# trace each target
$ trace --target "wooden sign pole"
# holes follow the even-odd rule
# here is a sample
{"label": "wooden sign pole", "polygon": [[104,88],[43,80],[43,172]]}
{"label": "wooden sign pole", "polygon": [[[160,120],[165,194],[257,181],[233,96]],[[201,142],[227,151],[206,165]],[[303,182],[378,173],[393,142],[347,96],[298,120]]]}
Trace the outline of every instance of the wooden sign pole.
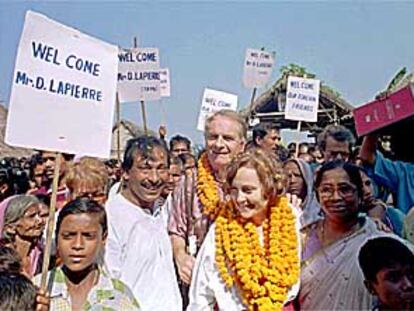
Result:
{"label": "wooden sign pole", "polygon": [[143,127],[145,135],[148,135],[147,124],[146,112],[145,107],[145,103],[142,99],[140,102],[141,102],[141,108],[143,123]]}
{"label": "wooden sign pole", "polygon": [[57,152],[56,156],[53,181],[52,188],[52,192],[50,206],[48,221],[47,234],[46,238],[45,249],[43,257],[43,262],[41,280],[41,284],[40,288],[46,292],[47,288],[47,277],[50,259],[52,244],[55,222],[56,203],[57,197],[57,193],[59,180],[59,176],[61,161],[61,157],[62,157],[61,153]]}
{"label": "wooden sign pole", "polygon": [[298,158],[299,152],[300,133],[301,129],[301,125],[302,121],[298,121],[297,132],[296,141],[296,145],[295,158]]}

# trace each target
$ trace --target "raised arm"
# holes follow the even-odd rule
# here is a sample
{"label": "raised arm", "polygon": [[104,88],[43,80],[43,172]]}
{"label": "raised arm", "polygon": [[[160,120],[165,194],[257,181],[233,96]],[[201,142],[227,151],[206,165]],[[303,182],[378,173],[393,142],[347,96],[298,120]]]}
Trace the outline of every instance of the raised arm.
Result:
{"label": "raised arm", "polygon": [[376,155],[378,138],[376,134],[367,134],[369,135],[365,136],[362,144],[360,152],[360,156],[363,162],[367,164],[374,165],[376,160]]}

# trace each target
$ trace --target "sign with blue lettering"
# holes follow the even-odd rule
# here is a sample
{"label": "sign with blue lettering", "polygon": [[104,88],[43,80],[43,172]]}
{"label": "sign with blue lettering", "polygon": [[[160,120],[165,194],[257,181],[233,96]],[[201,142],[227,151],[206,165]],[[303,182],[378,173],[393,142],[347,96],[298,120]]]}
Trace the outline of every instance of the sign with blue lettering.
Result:
{"label": "sign with blue lettering", "polygon": [[313,122],[317,122],[317,117],[319,101],[320,81],[315,79],[310,79],[288,76],[288,81],[286,97],[285,118],[291,120]]}
{"label": "sign with blue lettering", "polygon": [[161,96],[164,97],[170,97],[171,95],[170,76],[169,69],[167,68],[163,68],[165,69],[160,69],[160,88]]}
{"label": "sign with blue lettering", "polygon": [[248,88],[259,88],[264,86],[269,80],[272,73],[273,68],[274,64],[274,60],[273,53],[268,52],[260,50],[251,49],[247,49],[244,63],[243,82],[244,86]]}
{"label": "sign with blue lettering", "polygon": [[161,98],[160,89],[160,84],[159,53],[158,48],[134,48],[120,50],[118,56],[119,61],[118,72],[118,93],[120,102],[131,102],[140,100],[149,101],[157,100]]}
{"label": "sign with blue lettering", "polygon": [[238,100],[237,95],[216,90],[206,88],[204,91],[200,113],[199,115],[197,129],[201,131],[204,131],[205,124],[205,120],[211,115],[215,112],[224,109],[228,109],[236,111],[237,109],[237,104]]}
{"label": "sign with blue lettering", "polygon": [[25,18],[25,22],[17,53],[11,93],[5,140],[7,144],[15,146],[87,155],[106,158],[110,156],[111,137],[116,91],[117,58],[118,48],[114,46],[89,36],[37,13],[28,11]]}

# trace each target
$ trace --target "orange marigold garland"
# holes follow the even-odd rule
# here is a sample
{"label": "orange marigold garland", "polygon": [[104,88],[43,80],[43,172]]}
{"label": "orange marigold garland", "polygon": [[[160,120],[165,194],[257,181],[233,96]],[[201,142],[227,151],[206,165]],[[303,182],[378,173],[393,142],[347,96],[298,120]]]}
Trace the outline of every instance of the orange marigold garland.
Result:
{"label": "orange marigold garland", "polygon": [[223,280],[228,288],[236,285],[242,297],[244,304],[251,310],[281,310],[286,301],[289,289],[298,282],[300,269],[299,260],[299,251],[295,217],[289,205],[286,197],[280,197],[274,206],[270,207],[270,216],[262,224],[264,241],[262,245],[255,225],[236,216],[236,212],[231,201],[222,209],[216,220],[215,238],[216,246],[216,264]]}
{"label": "orange marigold garland", "polygon": [[197,194],[200,201],[203,206],[203,213],[208,216],[212,221],[216,218],[219,212],[220,208],[220,198],[215,180],[212,171],[212,169],[208,161],[207,153],[203,153],[198,161],[197,189]]}

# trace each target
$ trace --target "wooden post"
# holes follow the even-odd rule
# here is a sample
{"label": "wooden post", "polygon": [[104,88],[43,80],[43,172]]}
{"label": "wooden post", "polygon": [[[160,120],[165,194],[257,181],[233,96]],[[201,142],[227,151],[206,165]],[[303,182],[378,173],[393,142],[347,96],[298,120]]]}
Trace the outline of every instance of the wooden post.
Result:
{"label": "wooden post", "polygon": [[301,125],[302,121],[298,121],[296,141],[296,145],[295,158],[298,158],[299,152],[299,145],[300,137]]}
{"label": "wooden post", "polygon": [[141,102],[141,109],[143,121],[143,127],[145,135],[148,135],[147,124],[146,114],[145,107],[145,103],[142,99],[140,102]]}
{"label": "wooden post", "polygon": [[41,284],[40,288],[46,292],[47,288],[47,276],[50,260],[52,241],[55,223],[55,217],[56,207],[57,193],[59,180],[59,176],[61,161],[61,157],[62,157],[61,153],[57,152],[56,156],[53,181],[52,188],[52,192],[50,206],[48,222],[47,234],[46,238],[45,249],[43,256],[43,260],[41,280]]}
{"label": "wooden post", "polygon": [[253,109],[253,104],[254,102],[257,90],[257,88],[253,88],[251,99],[251,100],[250,104],[251,102],[251,106]]}
{"label": "wooden post", "polygon": [[117,92],[116,95],[116,115],[117,133],[117,159],[119,164],[121,161],[121,154],[120,150],[121,146],[120,139],[120,119],[121,121],[120,114],[120,107],[119,96]]}

